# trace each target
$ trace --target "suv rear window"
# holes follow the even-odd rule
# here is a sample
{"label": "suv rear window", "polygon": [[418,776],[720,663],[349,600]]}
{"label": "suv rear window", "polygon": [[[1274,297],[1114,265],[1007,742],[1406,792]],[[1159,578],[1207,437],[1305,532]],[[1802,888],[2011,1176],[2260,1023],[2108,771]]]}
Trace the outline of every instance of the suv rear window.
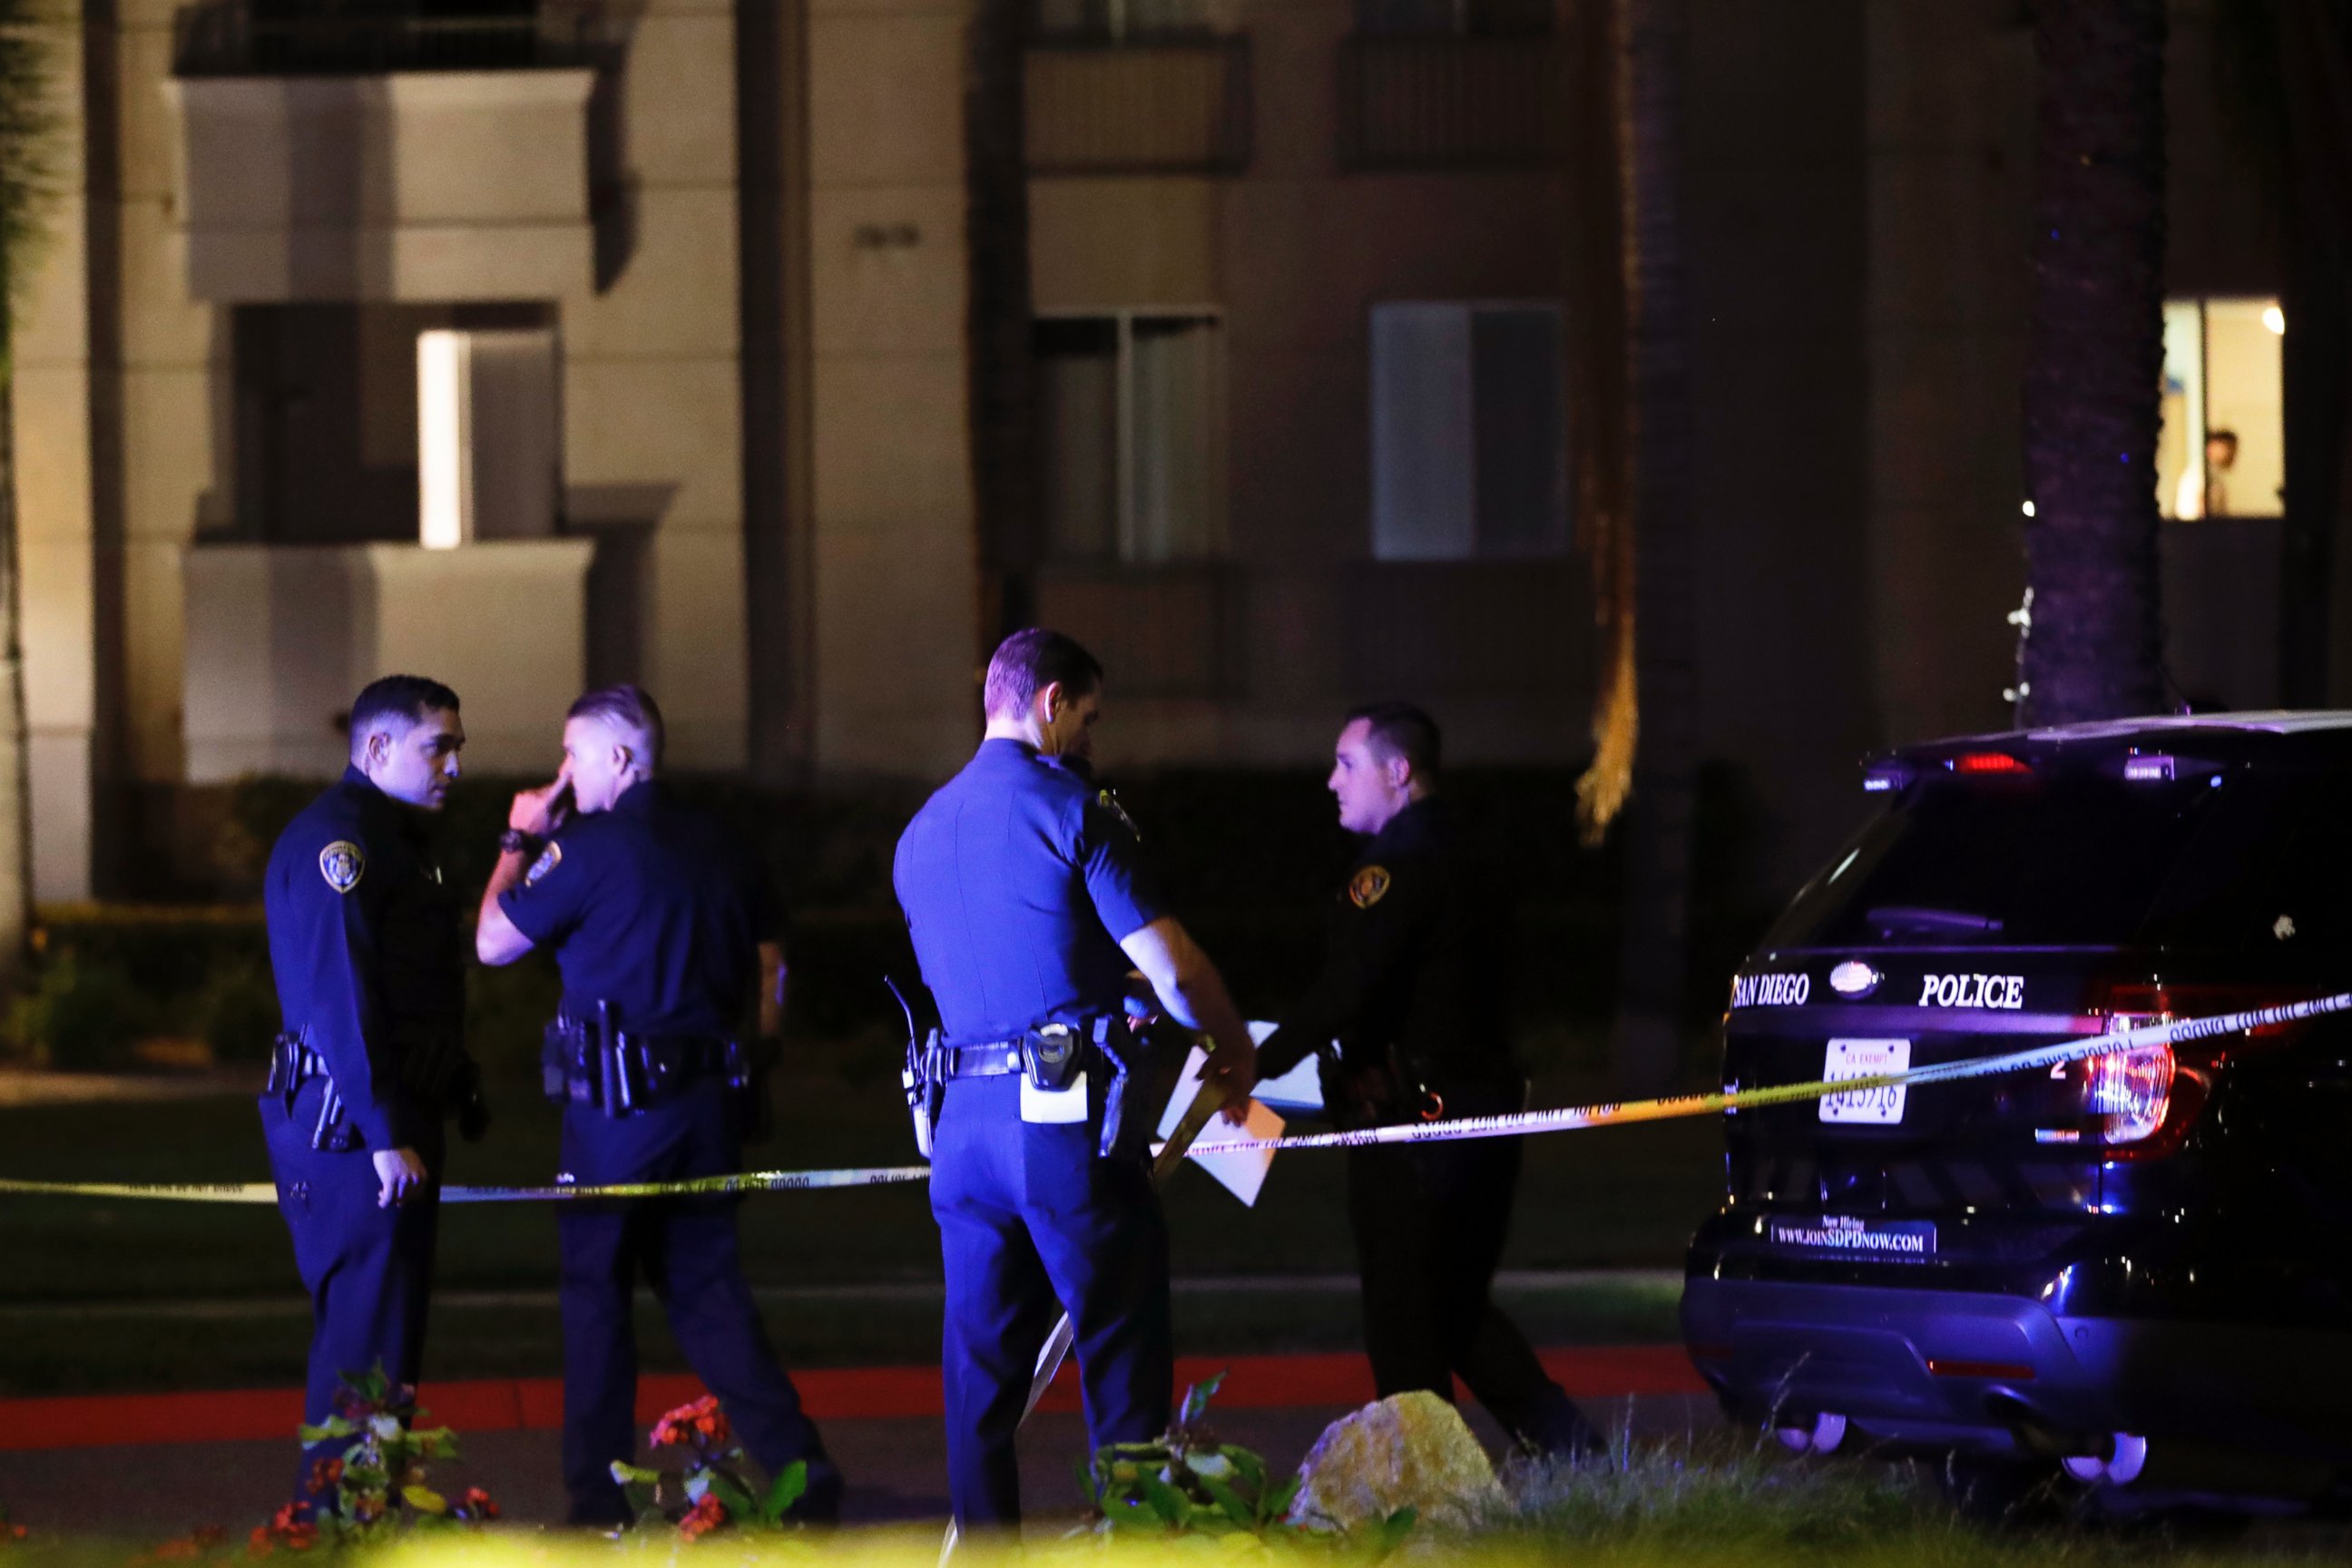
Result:
{"label": "suv rear window", "polygon": [[2033,773],[1969,778],[1929,775],[1867,826],[1800,895],[1763,940],[1766,949],[1883,945],[2108,946],[2152,936],[2158,927],[2168,943],[2225,939],[2211,924],[2244,900],[2249,879],[2263,880],[2315,796],[2315,775],[2230,768],[2216,787],[2209,775],[2166,783],[2126,782],[2093,765],[2046,763]]}

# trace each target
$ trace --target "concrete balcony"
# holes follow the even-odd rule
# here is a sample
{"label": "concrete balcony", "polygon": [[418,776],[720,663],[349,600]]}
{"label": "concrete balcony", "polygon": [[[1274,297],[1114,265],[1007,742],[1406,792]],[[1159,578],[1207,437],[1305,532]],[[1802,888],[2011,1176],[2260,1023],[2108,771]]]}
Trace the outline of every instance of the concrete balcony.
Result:
{"label": "concrete balcony", "polygon": [[[182,16],[179,74],[163,85],[178,124],[174,208],[191,297],[214,303],[545,299],[588,290],[594,276],[589,200],[588,105],[594,75],[577,48],[536,46],[537,33],[366,28],[345,23],[331,33],[311,23],[235,27],[238,8],[202,6]],[[435,61],[468,68],[420,68]]]}
{"label": "concrete balcony", "polygon": [[1247,165],[1253,146],[1250,58],[1247,38],[1201,37],[1101,41],[1045,41],[1030,46],[1024,63],[1024,110],[1027,163],[1033,174],[1237,173]]}
{"label": "concrete balcony", "polygon": [[1468,169],[1543,165],[1564,157],[1567,136],[1566,56],[1555,40],[1539,37],[1410,36],[1359,35],[1345,41],[1339,58],[1341,163],[1347,168],[1368,172],[1431,169]]}
{"label": "concrete balcony", "polygon": [[550,538],[480,542],[439,551],[394,542],[349,546],[194,545],[184,555],[185,620],[184,712],[187,783],[214,784],[253,774],[331,778],[343,767],[348,744],[340,722],[354,693],[372,678],[396,672],[425,674],[451,685],[462,699],[468,766],[493,773],[546,773],[559,759],[562,714],[585,684],[586,590],[593,541]]}

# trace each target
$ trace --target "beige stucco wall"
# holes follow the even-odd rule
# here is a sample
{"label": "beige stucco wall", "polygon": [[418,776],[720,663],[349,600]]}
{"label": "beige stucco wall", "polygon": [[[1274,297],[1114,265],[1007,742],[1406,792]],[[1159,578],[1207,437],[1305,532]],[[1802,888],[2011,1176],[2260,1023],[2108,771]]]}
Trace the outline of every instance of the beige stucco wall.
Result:
{"label": "beige stucco wall", "polygon": [[58,198],[47,213],[50,239],[26,297],[13,342],[13,429],[22,583],[22,635],[29,738],[28,767],[34,823],[32,871],[37,898],[86,898],[91,882],[89,827],[93,805],[96,672],[95,504],[89,435],[91,377],[85,239],[89,195],[80,137],[83,111],[78,0],[57,0],[42,9],[52,54],[58,128],[54,142]]}
{"label": "beige stucco wall", "polygon": [[814,689],[819,770],[836,776],[870,773],[939,776],[961,763],[978,735],[976,559],[968,440],[961,110],[964,7],[955,0],[814,0],[808,23],[813,515],[809,544],[814,586]]}

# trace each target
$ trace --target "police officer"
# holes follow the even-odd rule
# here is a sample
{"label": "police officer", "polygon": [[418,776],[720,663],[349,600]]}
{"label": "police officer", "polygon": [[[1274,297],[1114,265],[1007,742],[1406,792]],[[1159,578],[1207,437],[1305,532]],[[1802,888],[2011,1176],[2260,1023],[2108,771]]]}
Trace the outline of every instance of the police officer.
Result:
{"label": "police officer", "polygon": [[[1260,1072],[1271,1077],[1318,1051],[1327,1108],[1342,1129],[1523,1110],[1527,1083],[1507,1039],[1503,979],[1508,963],[1500,904],[1438,793],[1441,735],[1433,721],[1412,706],[1387,701],[1351,712],[1339,738],[1328,787],[1338,799],[1341,826],[1367,839],[1333,910],[1326,963],[1317,981],[1261,1047]],[[1524,1447],[1570,1456],[1593,1443],[1592,1430],[1490,1298],[1520,1166],[1520,1142],[1505,1138],[1348,1151],[1349,1212],[1360,1263],[1367,1347],[1380,1396],[1426,1389],[1450,1399],[1456,1375]]]}
{"label": "police officer", "polygon": [[[587,692],[566,715],[563,766],[554,784],[517,795],[477,928],[477,952],[486,964],[509,964],[537,945],[553,949],[562,981],[562,1016],[550,1035],[551,1087],[565,1100],[561,1156],[567,1178],[583,1185],[687,1179],[740,1171],[743,1115],[761,1086],[740,1026],[756,987],[761,1040],[772,1039],[780,1022],[783,975],[782,944],[754,863],[715,821],[675,801],[656,780],[665,731],[652,697],[632,685]],[[563,1467],[573,1524],[625,1524],[630,1513],[609,1467],[635,1454],[636,1357],[630,1299],[640,1271],[655,1288],[680,1348],[724,1407],[749,1452],[772,1473],[804,1460],[809,1484],[797,1511],[814,1521],[837,1516],[842,1479],[768,1342],[741,1271],[732,1198],[568,1204],[559,1208],[565,1363]]]}
{"label": "police officer", "polygon": [[[424,831],[424,814],[440,811],[457,775],[465,738],[455,692],[418,676],[389,676],[364,688],[351,709],[349,764],[341,780],[299,814],[277,840],[266,870],[266,923],[283,1023],[260,1109],[279,1199],[314,1310],[305,1411],[312,1425],[328,1418],[341,1379],[381,1367],[396,1384],[416,1382],[436,1241],[445,1114],[457,1109],[468,1137],[482,1129],[475,1071],[462,1046],[464,945],[459,906],[434,865]],[[338,1457],[347,1442],[328,1440],[307,1451],[295,1498],[306,1513],[329,1498],[312,1495],[313,1461]]]}
{"label": "police officer", "polygon": [[1172,916],[1142,866],[1131,827],[1064,758],[1084,759],[1100,705],[1101,667],[1070,637],[1034,627],[1013,635],[994,653],[984,681],[985,736],[973,760],[925,804],[898,841],[894,879],[923,974],[941,1016],[943,1099],[933,1139],[931,1203],[940,1234],[946,1291],[943,1367],[951,1505],[960,1528],[1015,1527],[1021,1517],[1014,1441],[1036,1359],[1059,1306],[1072,1318],[1089,1437],[1095,1447],[1156,1436],[1169,1425],[1172,1374],[1166,1233],[1141,1148],[1104,1153],[1101,1133],[1118,1054],[1135,1049],[1122,1004],[1130,966],[1142,973],[1171,1017],[1211,1035],[1232,1118],[1241,1120],[1253,1077],[1250,1041],[1215,969]]}

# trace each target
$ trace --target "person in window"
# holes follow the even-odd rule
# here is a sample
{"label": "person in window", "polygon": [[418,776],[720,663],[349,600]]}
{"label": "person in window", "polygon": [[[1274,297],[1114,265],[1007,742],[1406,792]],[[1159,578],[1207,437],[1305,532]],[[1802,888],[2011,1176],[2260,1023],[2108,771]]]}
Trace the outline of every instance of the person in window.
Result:
{"label": "person in window", "polygon": [[2232,429],[2218,428],[2208,433],[2202,466],[2191,465],[2182,475],[2176,495],[2175,516],[2183,520],[2234,515],[2230,502],[2228,482],[2239,450],[2239,438]]}

